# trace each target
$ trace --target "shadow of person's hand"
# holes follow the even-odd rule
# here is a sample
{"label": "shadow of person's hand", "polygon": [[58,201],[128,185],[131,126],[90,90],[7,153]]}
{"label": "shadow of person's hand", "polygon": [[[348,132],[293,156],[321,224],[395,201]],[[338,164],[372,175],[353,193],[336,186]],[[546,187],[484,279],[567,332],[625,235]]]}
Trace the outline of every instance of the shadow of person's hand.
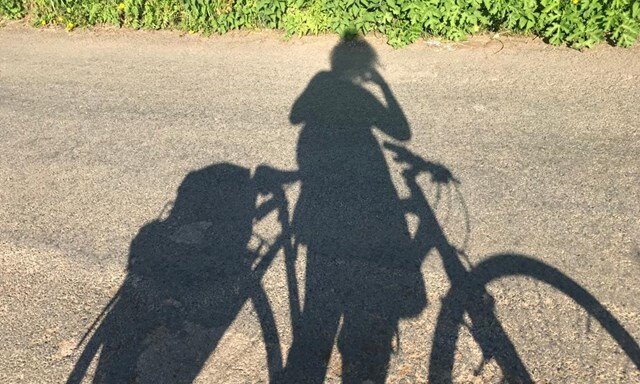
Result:
{"label": "shadow of person's hand", "polygon": [[367,72],[364,77],[364,81],[367,82],[375,84],[379,86],[383,87],[387,84],[386,83],[382,76],[377,70],[372,68],[372,69]]}
{"label": "shadow of person's hand", "polygon": [[298,181],[299,175],[297,171],[280,170],[267,165],[258,165],[254,174],[253,179],[260,193],[273,193],[276,191],[282,190],[285,185]]}
{"label": "shadow of person's hand", "polygon": [[427,172],[431,174],[431,180],[436,183],[443,184],[447,184],[452,182],[458,184],[459,182],[452,174],[450,170],[445,166],[441,164],[428,161],[410,151],[405,147],[388,142],[384,142],[384,147],[394,153],[394,160],[399,163],[403,163],[409,165],[409,168],[403,171],[403,176],[408,177],[414,177],[423,172]]}

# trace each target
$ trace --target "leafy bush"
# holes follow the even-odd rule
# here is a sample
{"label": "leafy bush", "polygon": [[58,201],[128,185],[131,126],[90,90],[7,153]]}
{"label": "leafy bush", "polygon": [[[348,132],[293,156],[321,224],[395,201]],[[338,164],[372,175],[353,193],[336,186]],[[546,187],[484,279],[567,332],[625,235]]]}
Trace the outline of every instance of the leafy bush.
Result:
{"label": "leafy bush", "polygon": [[604,40],[620,46],[631,46],[637,39],[640,32],[640,0],[0,0],[0,14],[15,19],[28,14],[37,25],[55,24],[66,25],[68,29],[78,26],[102,24],[151,29],[172,28],[209,33],[224,33],[232,29],[249,28],[268,28],[285,30],[288,36],[330,32],[345,33],[352,30],[361,33],[375,32],[386,35],[390,44],[396,47],[405,46],[424,36],[439,36],[456,41],[481,31],[509,31],[521,34],[541,36],[553,45],[566,44],[575,48],[589,47]]}
{"label": "leafy bush", "polygon": [[25,11],[24,4],[23,0],[0,0],[0,18],[5,17],[11,19],[17,19],[23,16]]}

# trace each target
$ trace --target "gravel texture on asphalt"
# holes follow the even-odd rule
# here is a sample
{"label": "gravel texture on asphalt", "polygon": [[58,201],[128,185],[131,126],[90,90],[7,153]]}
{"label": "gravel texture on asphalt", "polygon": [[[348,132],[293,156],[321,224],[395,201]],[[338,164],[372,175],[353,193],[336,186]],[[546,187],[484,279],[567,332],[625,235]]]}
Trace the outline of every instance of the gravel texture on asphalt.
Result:
{"label": "gravel texture on asphalt", "polygon": [[[271,242],[281,229],[274,213],[256,221],[246,233],[204,217],[213,208],[220,222],[241,223],[246,212],[234,205],[246,196],[238,181],[262,169],[305,170],[310,181],[293,182],[286,192],[290,213],[306,209],[306,236],[295,262],[300,296],[306,296],[305,283],[314,290],[319,317],[306,322],[336,321],[334,329],[319,323],[318,339],[335,338],[330,354],[323,356],[327,382],[340,382],[344,374],[376,382],[376,369],[385,371],[387,383],[417,383],[434,382],[491,383],[519,379],[500,367],[501,344],[489,341],[483,354],[472,333],[490,338],[496,326],[464,315],[450,371],[433,345],[438,317],[451,283],[438,251],[431,248],[414,275],[391,264],[324,253],[392,248],[398,231],[381,196],[389,179],[397,189],[386,200],[410,196],[400,165],[382,142],[401,142],[376,129],[362,142],[340,142],[336,127],[303,139],[312,115],[324,121],[345,119],[318,114],[329,105],[352,117],[364,113],[322,87],[302,108],[308,125],[296,124],[294,104],[303,93],[315,93],[312,78],[330,69],[330,54],[338,39],[329,35],[284,41],[272,32],[237,33],[209,38],[165,32],[35,30],[8,23],[0,33],[0,383],[60,383],[67,379],[87,347],[77,345],[113,297],[118,297],[97,328],[107,330],[89,340],[98,344],[86,373],[97,382],[179,382],[228,383],[265,382],[270,379],[264,341],[284,361],[293,341],[285,255],[280,251],[255,281],[245,275],[260,262],[244,259],[236,266],[227,258],[190,260],[208,249],[202,237],[217,232],[217,251],[239,256],[238,243],[263,254],[259,239]],[[425,174],[418,179],[450,245],[465,248],[469,267],[500,253],[525,254],[567,275],[600,304],[595,314],[606,310],[625,331],[626,352],[591,313],[555,287],[525,274],[490,281],[482,299],[493,311],[534,383],[640,383],[638,345],[640,330],[640,48],[624,49],[601,46],[583,53],[522,38],[475,38],[463,45],[423,41],[396,51],[374,37],[367,39],[380,58],[378,70],[404,115],[412,137],[401,144],[419,157],[446,168],[460,183],[439,184]],[[217,202],[193,201],[207,198],[212,180],[222,186],[230,174],[238,174],[231,185],[220,189]],[[369,89],[383,108],[394,109],[373,80],[357,89]],[[362,157],[363,148],[385,156],[371,172]],[[412,233],[421,227],[419,217],[408,215],[405,224]],[[314,336],[302,341],[298,359],[314,347]],[[264,313],[271,316],[276,337],[265,332]],[[265,294],[264,301],[247,299],[254,288]],[[185,225],[178,213],[201,218]],[[349,194],[361,193],[365,202],[360,207]],[[345,218],[331,211],[344,202]],[[437,345],[455,342],[441,337]],[[323,282],[305,282],[307,275]]]}

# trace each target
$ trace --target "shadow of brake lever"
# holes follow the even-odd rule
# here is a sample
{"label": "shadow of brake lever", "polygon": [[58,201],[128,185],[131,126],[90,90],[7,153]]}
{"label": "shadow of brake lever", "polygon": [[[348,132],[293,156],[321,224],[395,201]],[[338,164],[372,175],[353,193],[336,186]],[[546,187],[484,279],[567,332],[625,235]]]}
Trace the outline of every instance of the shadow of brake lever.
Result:
{"label": "shadow of brake lever", "polygon": [[388,142],[384,142],[383,146],[394,153],[394,160],[399,163],[403,163],[409,165],[409,169],[403,171],[403,175],[407,176],[414,177],[421,172],[427,172],[431,174],[431,180],[436,183],[445,184],[451,183],[460,184],[460,181],[454,177],[452,173],[447,167],[442,164],[429,161],[426,160],[412,152],[405,147]]}

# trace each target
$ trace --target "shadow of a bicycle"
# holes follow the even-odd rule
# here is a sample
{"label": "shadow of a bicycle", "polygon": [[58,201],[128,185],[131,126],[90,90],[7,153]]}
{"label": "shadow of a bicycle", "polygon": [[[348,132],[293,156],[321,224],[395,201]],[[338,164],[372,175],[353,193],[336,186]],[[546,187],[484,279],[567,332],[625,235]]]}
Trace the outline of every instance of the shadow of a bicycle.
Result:
{"label": "shadow of a bicycle", "polygon": [[[397,143],[411,139],[410,127],[390,87],[377,70],[377,55],[365,41],[342,42],[333,50],[330,70],[318,73],[293,105],[289,121],[302,125],[297,148],[298,169],[286,172],[260,165],[252,175],[249,169],[230,164],[216,164],[190,173],[180,185],[175,203],[168,214],[143,226],[131,244],[127,279],[81,342],[83,350],[67,383],[80,382],[86,376],[92,361],[98,357],[93,380],[99,383],[154,382],[192,383],[246,302],[252,302],[260,324],[271,381],[296,383],[325,381],[329,357],[336,342],[341,356],[341,375],[343,382],[385,382],[400,320],[417,316],[427,307],[426,285],[421,269],[426,256],[434,249],[441,256],[451,287],[443,300],[434,335],[428,374],[432,382],[451,381],[458,337],[465,313],[472,319],[471,333],[486,359],[496,359],[507,382],[534,382],[496,313],[487,286],[491,281],[511,276],[526,276],[551,286],[577,303],[608,332],[636,367],[640,370],[640,347],[622,325],[594,296],[556,268],[522,254],[495,255],[474,266],[465,265],[461,251],[448,239],[417,179],[425,174],[437,185],[459,184],[449,169],[409,151],[406,146],[386,142],[384,146],[404,168],[402,175],[411,197],[401,200],[394,186],[383,150],[372,132],[375,128]],[[261,282],[276,254],[284,253],[293,340],[285,360],[271,305]],[[249,247],[255,223],[275,211],[281,234],[257,248],[268,248],[259,254]],[[307,249],[303,289],[300,293],[295,268],[299,245]],[[300,196],[294,205],[288,201],[284,189],[293,182],[300,184]],[[419,218],[416,230],[410,231],[405,217],[409,212]],[[140,364],[152,365],[141,378]],[[370,88],[383,95],[382,103]],[[259,195],[269,197],[258,205]]]}

